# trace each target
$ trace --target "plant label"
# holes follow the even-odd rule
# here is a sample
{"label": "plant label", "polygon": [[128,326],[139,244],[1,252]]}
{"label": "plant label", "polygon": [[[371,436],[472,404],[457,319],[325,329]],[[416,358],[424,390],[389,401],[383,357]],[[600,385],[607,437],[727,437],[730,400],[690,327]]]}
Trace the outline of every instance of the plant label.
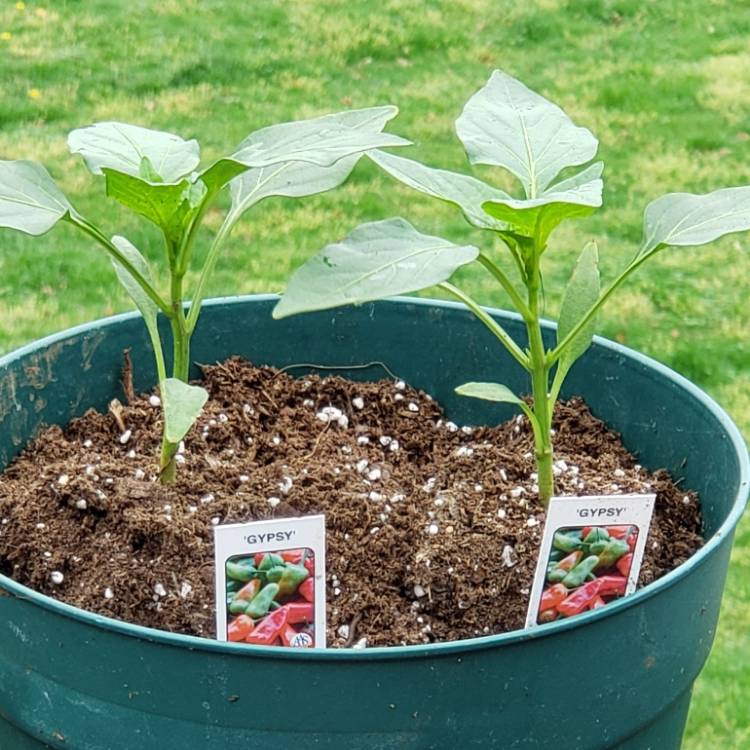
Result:
{"label": "plant label", "polygon": [[240,524],[219,525],[214,528],[215,552],[216,621],[218,640],[268,646],[282,646],[294,648],[325,647],[326,610],[325,589],[325,516],[274,519]]}
{"label": "plant label", "polygon": [[655,494],[641,495],[574,497],[555,497],[550,503],[528,609],[526,623],[527,628],[567,618],[588,611],[597,609],[635,591],[643,557],[655,500]]}

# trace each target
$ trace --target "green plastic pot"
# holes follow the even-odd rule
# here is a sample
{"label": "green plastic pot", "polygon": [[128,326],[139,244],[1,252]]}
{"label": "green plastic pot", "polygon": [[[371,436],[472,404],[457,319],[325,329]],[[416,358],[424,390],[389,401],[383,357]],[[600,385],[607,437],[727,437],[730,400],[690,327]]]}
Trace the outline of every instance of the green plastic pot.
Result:
{"label": "green plastic pot", "polygon": [[[533,630],[426,646],[339,650],[297,651],[227,644],[148,629],[101,617],[61,604],[0,575],[0,749],[50,748],[73,750],[250,748],[264,750],[304,747],[350,750],[416,750],[470,748],[673,750],[680,746],[692,685],[707,657],[713,640],[733,535],[748,495],[748,455],[741,437],[725,413],[689,382],[653,361],[613,343],[598,340],[570,376],[566,395],[583,394],[595,413],[621,432],[626,445],[650,468],[666,467],[702,496],[707,544],[688,562],[654,584],[604,609]],[[522,372],[466,310],[451,303],[401,299],[273,322],[269,314],[276,298],[264,296],[207,303],[194,340],[193,360],[208,363],[237,353],[259,363],[283,366],[298,363],[353,366],[379,361],[412,384],[436,396],[456,422],[493,424],[511,415],[508,409],[454,396],[453,387],[467,380],[496,380],[523,391]],[[30,345],[0,360],[0,467],[17,454],[43,423],[63,424],[90,407],[101,409],[118,393],[123,348],[133,350],[137,389],[151,388],[155,379],[146,330],[137,315],[123,315],[74,329]],[[343,372],[354,379],[377,379],[385,374],[379,364]],[[522,342],[524,331],[516,316],[490,311]]]}

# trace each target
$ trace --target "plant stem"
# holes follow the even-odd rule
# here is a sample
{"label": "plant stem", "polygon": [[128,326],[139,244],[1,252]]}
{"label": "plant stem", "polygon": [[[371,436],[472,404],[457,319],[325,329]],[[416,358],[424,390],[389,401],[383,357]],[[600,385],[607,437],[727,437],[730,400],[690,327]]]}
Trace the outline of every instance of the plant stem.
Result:
{"label": "plant stem", "polygon": [[565,349],[581,330],[591,319],[626,278],[653,254],[657,251],[655,250],[637,257],[629,264],[601,295],[597,301],[585,314],[571,330],[568,334],[548,355],[547,359],[547,363],[550,367],[558,360]]}
{"label": "plant stem", "polygon": [[[183,275],[173,268],[171,279],[171,315],[170,319],[173,341],[173,355],[172,376],[184,382],[188,382],[190,362],[190,334],[188,330],[184,311],[182,295],[182,287]],[[160,480],[164,485],[174,482],[176,475],[176,456],[178,445],[169,441],[163,435],[160,459]]]}
{"label": "plant stem", "polygon": [[461,290],[447,282],[442,282],[439,287],[450,293],[465,304],[478,319],[500,340],[510,353],[516,360],[526,371],[530,371],[530,364],[527,356],[513,340],[507,332],[471,298]]}
{"label": "plant stem", "polygon": [[105,235],[96,227],[78,215],[70,215],[69,220],[77,227],[101,244],[108,253],[127,271],[154,303],[165,315],[170,316],[171,311],[168,305],[142,275]]}
{"label": "plant stem", "polygon": [[198,283],[192,298],[186,324],[188,332],[192,333],[197,323],[208,280],[216,264],[220,250],[239,216],[229,212],[213,240],[202,268]]}
{"label": "plant stem", "polygon": [[511,281],[506,275],[493,261],[483,254],[481,252],[477,259],[495,278],[498,281],[509,296],[514,305],[525,321],[530,321],[531,317],[530,310],[520,295]]}
{"label": "plant stem", "polygon": [[529,272],[528,296],[531,318],[527,323],[527,328],[529,343],[529,354],[533,401],[533,410],[538,424],[533,424],[535,440],[535,453],[538,477],[539,495],[540,500],[546,509],[554,492],[553,455],[551,436],[552,405],[549,401],[549,372],[540,323],[539,306],[541,279],[539,264],[539,254],[535,249],[532,254]]}

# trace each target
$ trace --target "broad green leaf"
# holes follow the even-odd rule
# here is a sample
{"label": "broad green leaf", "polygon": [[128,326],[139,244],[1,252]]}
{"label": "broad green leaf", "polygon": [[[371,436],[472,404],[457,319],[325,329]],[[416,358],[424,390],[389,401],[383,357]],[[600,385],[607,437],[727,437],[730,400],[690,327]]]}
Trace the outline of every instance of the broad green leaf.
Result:
{"label": "broad green leaf", "polygon": [[479,250],[472,246],[459,246],[440,238],[422,234],[400,217],[361,225],[340,242],[328,246],[302,266],[292,277],[284,295],[273,311],[273,317],[277,319],[303,312],[326,309],[349,304],[356,304],[423,289],[447,280],[457,268],[477,258]]}
{"label": "broad green leaf", "polygon": [[208,393],[204,388],[187,384],[177,378],[167,378],[160,383],[160,388],[162,400],[165,426],[164,431],[165,437],[168,442],[175,444],[179,443],[189,431],[199,416],[208,398]]}
{"label": "broad green leaf", "polygon": [[[230,184],[233,214],[239,215],[265,198],[273,196],[299,197],[313,195],[335,188],[346,180],[362,155],[358,153],[340,159],[330,166],[325,166],[303,161],[289,161],[250,170],[232,180]],[[375,107],[367,109],[349,111],[329,116],[348,127],[361,130],[368,133],[379,133],[397,112],[396,107]]]}
{"label": "broad green leaf", "polygon": [[68,139],[70,152],[81,154],[92,174],[101,174],[105,168],[121,172],[151,182],[174,183],[189,174],[198,166],[200,159],[199,144],[194,140],[186,141],[172,134],[117,122],[102,122],[70,132]]}
{"label": "broad green leaf", "polygon": [[646,208],[644,218],[644,235],[640,254],[647,254],[657,250],[662,246],[697,246],[705,244],[725,235],[750,229],[750,186],[721,189],[705,195],[682,193],[667,194],[651,202]]}
{"label": "broad green leaf", "polygon": [[457,135],[462,142],[472,163],[494,165],[506,168],[521,180],[528,198],[538,198],[564,168],[584,164],[595,156],[598,145],[596,138],[586,129],[578,126],[556,105],[527,88],[523,83],[496,69],[486,85],[469,100],[456,123]]}
{"label": "broad green leaf", "polygon": [[482,209],[482,205],[488,201],[507,199],[511,197],[500,190],[469,176],[440,169],[430,168],[418,162],[378,150],[373,150],[367,154],[375,163],[400,182],[421,192],[458,206],[462,211],[469,223],[479,228],[500,231],[508,228],[506,224],[488,215]]}
{"label": "broad green leaf", "polygon": [[501,384],[485,382],[468,382],[456,388],[455,392],[459,395],[496,402],[510,403],[518,405],[524,402],[507,387]]}
{"label": "broad green leaf", "polygon": [[[600,291],[600,278],[598,264],[598,251],[596,243],[590,242],[583,248],[565,292],[558,321],[557,342],[561,343],[599,299]],[[591,345],[596,327],[596,316],[593,316],[581,329],[561,354],[558,366],[567,371],[572,365]]]}
{"label": "broad green leaf", "polygon": [[[344,112],[311,119],[269,126],[253,133],[240,144],[233,154],[217,161],[200,176],[212,191],[218,190],[228,180],[249,168],[259,168],[290,161],[299,161],[329,167],[340,159],[380,147],[408,145],[409,141],[388,133],[367,130],[351,124]],[[395,107],[386,108],[395,115],[397,111]]]}
{"label": "broad green leaf", "polygon": [[602,204],[602,194],[603,184],[601,177],[603,166],[602,162],[597,162],[579,173],[550,187],[539,198],[526,200],[509,198],[492,200],[483,204],[484,211],[507,224],[511,232],[526,237],[537,237],[543,247],[551,233],[564,219],[589,215]]}
{"label": "broad green leaf", "polygon": [[46,233],[61,219],[73,211],[72,206],[44,167],[36,161],[0,161],[0,227],[14,229],[32,235],[40,235]]}
{"label": "broad green leaf", "polygon": [[[112,264],[119,280],[141,313],[150,334],[156,332],[156,325],[158,310],[156,305],[139,284],[131,275],[126,268],[119,263],[116,259],[112,257]],[[114,236],[111,241],[119,251],[135,268],[151,286],[155,286],[149,265],[144,257],[130,241],[121,236]]]}
{"label": "broad green leaf", "polygon": [[125,173],[104,167],[101,171],[105,174],[107,195],[111,196],[127,207],[146,218],[165,230],[174,224],[174,217],[187,197],[187,192],[191,184],[186,178],[176,183],[165,184],[148,182]]}

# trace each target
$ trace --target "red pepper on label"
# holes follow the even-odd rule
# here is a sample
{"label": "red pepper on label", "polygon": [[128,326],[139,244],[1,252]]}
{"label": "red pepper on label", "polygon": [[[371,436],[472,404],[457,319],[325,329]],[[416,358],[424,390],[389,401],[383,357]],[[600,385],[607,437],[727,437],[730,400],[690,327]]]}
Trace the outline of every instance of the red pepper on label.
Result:
{"label": "red pepper on label", "polygon": [[304,549],[296,549],[294,550],[290,550],[282,551],[280,555],[285,562],[296,564],[301,564],[304,552]]}
{"label": "red pepper on label", "polygon": [[569,593],[568,589],[561,583],[557,583],[546,590],[542,595],[540,603],[540,611],[542,611],[554,608],[565,599],[566,599]]}
{"label": "red pepper on label", "polygon": [[259,579],[255,578],[242,587],[234,596],[234,600],[252,600],[261,588],[261,583]]}
{"label": "red pepper on label", "polygon": [[274,612],[263,618],[253,631],[248,634],[244,640],[248,643],[258,645],[271,645],[276,640],[287,623],[288,612],[283,606]]}
{"label": "red pepper on label", "polygon": [[285,609],[288,613],[287,621],[291,624],[310,623],[314,621],[314,608],[312,603],[300,602],[293,602],[285,605],[280,609]]}
{"label": "red pepper on label", "polygon": [[551,608],[540,612],[537,620],[538,624],[545,624],[557,620],[560,614],[553,608]]}
{"label": "red pepper on label", "polygon": [[578,614],[588,607],[593,600],[599,595],[603,579],[596,579],[580,587],[557,606],[557,611],[567,617]]}
{"label": "red pepper on label", "polygon": [[297,591],[307,602],[314,602],[314,580],[311,575],[300,585]]}
{"label": "red pepper on label", "polygon": [[627,577],[629,574],[633,559],[633,553],[631,552],[622,557],[617,561],[616,568],[623,576]]}
{"label": "red pepper on label", "polygon": [[629,525],[622,525],[618,526],[607,526],[606,528],[608,532],[610,537],[620,539],[626,538],[631,531],[632,527]]}
{"label": "red pepper on label", "polygon": [[625,577],[617,576],[604,576],[596,580],[601,584],[599,591],[602,596],[623,595],[625,594],[627,584],[627,580]]}
{"label": "red pepper on label", "polygon": [[282,630],[280,635],[283,645],[288,647],[292,645],[292,641],[297,634],[297,631],[290,624],[286,624]]}
{"label": "red pepper on label", "polygon": [[227,629],[227,637],[230,642],[237,642],[242,641],[248,636],[255,626],[254,621],[249,617],[245,615],[240,615],[230,622]]}

